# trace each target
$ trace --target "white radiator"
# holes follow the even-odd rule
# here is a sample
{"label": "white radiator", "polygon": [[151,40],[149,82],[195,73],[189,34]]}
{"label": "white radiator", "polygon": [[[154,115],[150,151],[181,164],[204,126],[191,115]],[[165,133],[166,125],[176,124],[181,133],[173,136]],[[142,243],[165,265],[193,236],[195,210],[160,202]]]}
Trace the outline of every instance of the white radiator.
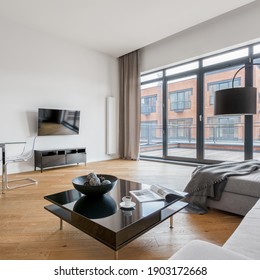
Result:
{"label": "white radiator", "polygon": [[117,141],[116,116],[116,99],[113,97],[107,97],[107,154],[110,155],[116,154],[117,148]]}

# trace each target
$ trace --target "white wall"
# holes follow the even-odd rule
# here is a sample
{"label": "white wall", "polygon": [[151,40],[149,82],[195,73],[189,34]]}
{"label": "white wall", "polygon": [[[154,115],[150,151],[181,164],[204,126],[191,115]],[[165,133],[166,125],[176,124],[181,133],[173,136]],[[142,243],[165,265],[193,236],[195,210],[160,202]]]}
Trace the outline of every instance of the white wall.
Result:
{"label": "white wall", "polygon": [[248,5],[211,20],[184,31],[143,48],[141,52],[141,71],[144,72],[181,62],[202,56],[202,55],[209,54],[222,50],[242,45],[248,42],[260,41],[259,14],[260,16],[260,0]]}
{"label": "white wall", "polygon": [[[39,107],[69,109],[76,109],[81,111],[80,132],[79,136],[63,136],[41,137],[37,138],[36,148],[58,148],[78,146],[87,147],[88,155],[88,161],[98,161],[112,158],[106,155],[106,96],[114,96],[118,100],[119,91],[118,82],[118,60],[111,57],[30,29],[0,18],[0,36],[1,40],[0,47],[0,142],[24,140],[26,136],[37,134],[37,111]],[[11,171],[25,170],[21,165],[16,168],[10,165]],[[32,160],[25,169],[30,170],[34,169]]]}

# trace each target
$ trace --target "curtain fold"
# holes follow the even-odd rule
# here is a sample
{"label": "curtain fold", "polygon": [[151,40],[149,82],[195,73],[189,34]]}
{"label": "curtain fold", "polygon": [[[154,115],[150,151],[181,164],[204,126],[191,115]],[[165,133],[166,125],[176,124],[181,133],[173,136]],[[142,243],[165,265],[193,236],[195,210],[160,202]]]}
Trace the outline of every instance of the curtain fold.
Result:
{"label": "curtain fold", "polygon": [[139,52],[138,50],[123,56],[119,58],[120,84],[120,89],[119,128],[119,154],[121,158],[125,159],[138,160],[139,158],[140,125],[140,79],[139,56]]}

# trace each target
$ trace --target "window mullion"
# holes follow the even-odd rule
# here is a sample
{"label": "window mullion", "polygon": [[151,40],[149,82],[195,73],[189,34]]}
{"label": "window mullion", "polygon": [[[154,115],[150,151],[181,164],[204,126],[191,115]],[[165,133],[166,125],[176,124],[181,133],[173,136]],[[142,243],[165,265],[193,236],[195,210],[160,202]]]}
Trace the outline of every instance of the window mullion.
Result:
{"label": "window mullion", "polygon": [[[251,115],[245,115],[245,127],[244,136],[245,156],[245,160],[248,159],[252,159],[253,157],[253,116]],[[252,67],[246,67],[245,70],[245,86],[253,86],[253,61],[251,58],[253,54],[252,46],[250,49],[249,47],[249,58],[248,63],[245,64]]]}

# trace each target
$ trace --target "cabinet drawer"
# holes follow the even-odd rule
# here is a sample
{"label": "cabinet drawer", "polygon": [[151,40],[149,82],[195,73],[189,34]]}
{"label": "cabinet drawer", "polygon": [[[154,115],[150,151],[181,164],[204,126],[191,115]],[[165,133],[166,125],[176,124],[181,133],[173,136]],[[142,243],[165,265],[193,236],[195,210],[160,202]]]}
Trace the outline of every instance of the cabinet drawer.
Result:
{"label": "cabinet drawer", "polygon": [[59,155],[55,155],[53,156],[47,156],[42,158],[42,168],[49,167],[57,166],[60,165],[64,165],[66,164],[65,157],[64,155],[60,156]]}
{"label": "cabinet drawer", "polygon": [[84,153],[77,153],[73,154],[67,154],[67,164],[80,163],[85,162],[86,160],[86,154]]}

